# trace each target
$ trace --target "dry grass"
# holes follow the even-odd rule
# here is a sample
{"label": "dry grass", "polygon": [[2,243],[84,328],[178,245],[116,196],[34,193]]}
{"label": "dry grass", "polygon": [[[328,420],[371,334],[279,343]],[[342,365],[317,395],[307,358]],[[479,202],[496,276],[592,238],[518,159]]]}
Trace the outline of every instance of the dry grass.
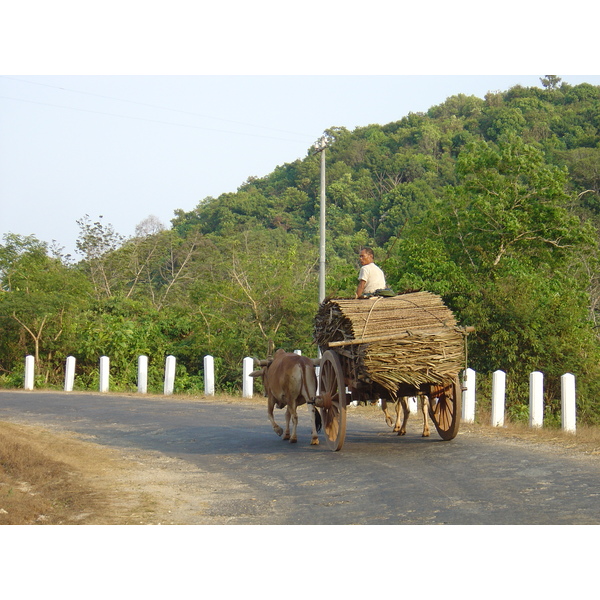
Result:
{"label": "dry grass", "polygon": [[0,422],[0,525],[124,523],[128,520],[113,515],[115,503],[120,503],[128,515],[136,513],[136,521],[143,510],[143,500],[132,497],[116,483],[127,470],[128,466],[120,461],[116,453],[105,448],[78,440],[67,434],[57,435],[40,428]]}
{"label": "dry grass", "polygon": [[579,453],[590,455],[600,455],[600,428],[578,425],[576,433],[569,433],[553,428],[532,428],[522,423],[509,423],[502,427],[494,427],[490,425],[474,424],[461,424],[461,432],[472,432],[484,436],[493,436],[539,444],[546,444]]}

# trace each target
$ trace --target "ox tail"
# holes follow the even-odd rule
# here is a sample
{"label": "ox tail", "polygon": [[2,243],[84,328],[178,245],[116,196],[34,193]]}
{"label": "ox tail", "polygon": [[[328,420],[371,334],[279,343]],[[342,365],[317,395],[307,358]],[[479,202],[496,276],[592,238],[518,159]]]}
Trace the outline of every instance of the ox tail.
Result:
{"label": "ox tail", "polygon": [[314,409],[315,419],[315,424],[317,432],[320,432],[322,428],[322,419],[319,411],[315,405]]}

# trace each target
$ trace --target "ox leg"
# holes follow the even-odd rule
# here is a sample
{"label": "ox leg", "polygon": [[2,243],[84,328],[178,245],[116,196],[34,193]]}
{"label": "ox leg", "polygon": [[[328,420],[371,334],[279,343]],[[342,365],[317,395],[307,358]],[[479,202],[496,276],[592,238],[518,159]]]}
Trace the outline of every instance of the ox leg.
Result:
{"label": "ox leg", "polygon": [[401,408],[400,399],[397,399],[395,405],[396,419],[394,425],[393,431],[395,432],[399,432],[400,430],[400,412]]}
{"label": "ox leg", "polygon": [[316,417],[317,419],[315,404],[315,398],[313,398],[312,402],[308,402],[307,405],[311,421],[311,445],[319,445],[318,432],[317,434]]}
{"label": "ox leg", "polygon": [[286,408],[285,419],[286,425],[283,437],[284,440],[289,440],[290,438],[290,430],[291,410],[289,404]]}
{"label": "ox leg", "polygon": [[275,422],[273,413],[275,405],[275,400],[269,395],[268,402],[268,416],[271,423],[275,432],[279,436],[281,436],[284,430]]}
{"label": "ox leg", "polygon": [[[398,401],[397,411],[398,419],[396,426],[395,431],[398,431],[398,435],[402,436],[406,434],[406,427],[407,423],[410,413],[408,402],[406,397],[400,397]],[[400,418],[400,409],[402,409],[403,417],[401,426],[397,426]]]}
{"label": "ox leg", "polygon": [[288,406],[286,415],[286,419],[288,419],[288,421],[291,416],[292,426],[291,436],[289,437],[290,443],[297,443],[297,429],[298,421],[297,408],[295,404],[292,407]]}
{"label": "ox leg", "polygon": [[429,437],[430,433],[428,421],[428,414],[430,403],[429,396],[425,394],[421,396],[421,407],[423,415],[423,430],[422,437]]}
{"label": "ox leg", "polygon": [[390,414],[387,408],[387,400],[383,397],[381,400],[381,405],[385,420],[388,426],[392,427],[394,424],[394,420]]}

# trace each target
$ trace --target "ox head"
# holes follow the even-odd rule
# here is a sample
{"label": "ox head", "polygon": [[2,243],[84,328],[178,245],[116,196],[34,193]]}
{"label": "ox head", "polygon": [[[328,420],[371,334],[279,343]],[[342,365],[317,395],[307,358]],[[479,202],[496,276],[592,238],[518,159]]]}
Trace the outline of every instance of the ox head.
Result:
{"label": "ox head", "polygon": [[253,359],[255,367],[260,367],[259,369],[255,370],[248,375],[251,377],[262,377],[266,372],[268,367],[272,363],[273,359],[271,358],[265,360],[261,360],[255,357]]}
{"label": "ox head", "polygon": [[254,357],[253,359],[255,367],[261,367],[249,373],[250,377],[256,378],[260,377],[262,380],[264,390],[263,391],[264,395],[267,396],[266,379],[266,375],[268,368],[273,361],[272,358],[264,360],[260,360]]}

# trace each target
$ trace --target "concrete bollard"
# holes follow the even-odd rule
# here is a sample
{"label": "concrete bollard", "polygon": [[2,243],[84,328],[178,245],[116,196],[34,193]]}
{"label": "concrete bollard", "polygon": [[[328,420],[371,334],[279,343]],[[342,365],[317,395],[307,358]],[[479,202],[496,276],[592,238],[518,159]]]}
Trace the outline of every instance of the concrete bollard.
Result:
{"label": "concrete bollard", "polygon": [[542,427],[543,423],[543,413],[544,409],[543,402],[543,373],[536,371],[530,374],[529,408],[530,408],[529,423],[529,427]]}
{"label": "concrete bollard", "polygon": [[173,394],[174,388],[176,365],[176,358],[171,355],[166,357],[165,367],[164,386],[164,395],[169,395]]}
{"label": "concrete bollard", "polygon": [[65,372],[65,376],[64,391],[69,392],[73,391],[75,374],[76,360],[74,356],[68,356],[66,360]]}
{"label": "concrete bollard", "polygon": [[492,427],[500,427],[504,426],[505,412],[505,400],[506,378],[506,374],[502,370],[498,370],[493,373],[492,384],[492,406],[491,423]]}
{"label": "concrete bollard", "polygon": [[103,393],[109,391],[109,380],[110,362],[109,357],[103,355],[100,359],[100,372],[99,391]]}
{"label": "concrete bollard", "polygon": [[137,381],[137,389],[138,393],[147,394],[148,367],[148,357],[144,355],[140,355],[138,358]]}
{"label": "concrete bollard", "polygon": [[464,372],[463,382],[465,389],[462,396],[462,421],[471,423],[475,421],[476,389],[476,373],[473,369],[467,368]]}
{"label": "concrete bollard", "polygon": [[215,395],[215,384],[214,363],[214,359],[211,355],[204,356],[204,381],[205,395],[210,396]]}
{"label": "concrete bollard", "polygon": [[245,357],[243,360],[243,390],[242,394],[244,398],[253,398],[253,378],[249,375],[254,369],[254,363],[253,358],[249,357]]}
{"label": "concrete bollard", "polygon": [[417,397],[408,397],[407,400],[409,411],[412,414],[416,414],[418,411],[418,401]]}
{"label": "concrete bollard", "polygon": [[561,425],[563,430],[570,433],[576,433],[576,403],[575,376],[570,373],[566,373],[561,378]]}
{"label": "concrete bollard", "polygon": [[24,389],[30,391],[34,389],[35,363],[34,355],[27,355],[25,359],[24,387]]}

